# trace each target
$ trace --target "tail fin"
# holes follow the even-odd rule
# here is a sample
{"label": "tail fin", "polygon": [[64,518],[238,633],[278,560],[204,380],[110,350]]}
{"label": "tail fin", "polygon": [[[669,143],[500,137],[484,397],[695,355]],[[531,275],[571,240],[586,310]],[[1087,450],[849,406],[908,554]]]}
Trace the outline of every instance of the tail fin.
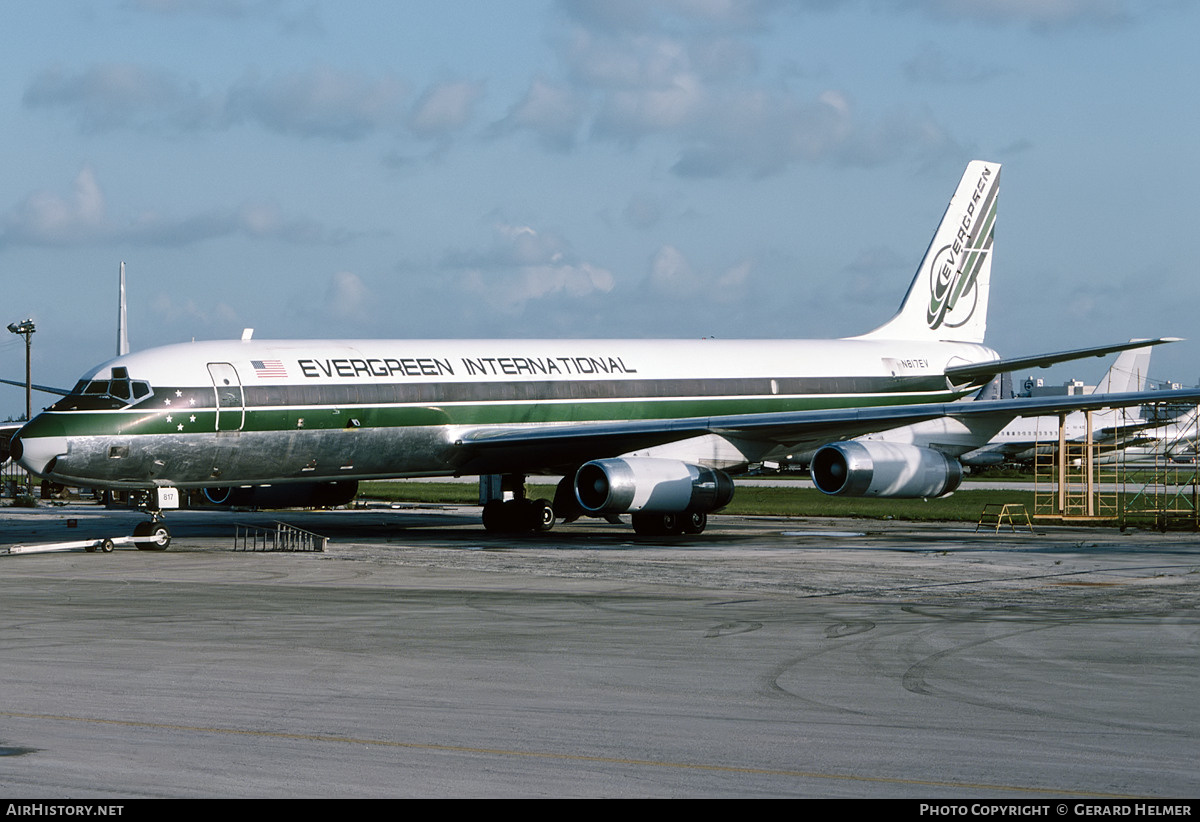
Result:
{"label": "tail fin", "polygon": [[974,160],[969,164],[951,200],[898,313],[889,322],[857,339],[947,340],[980,343],[984,338],[990,280],[1000,164]]}
{"label": "tail fin", "polygon": [[1144,347],[1121,352],[1093,392],[1099,394],[1145,391],[1146,383],[1151,354],[1151,347]]}

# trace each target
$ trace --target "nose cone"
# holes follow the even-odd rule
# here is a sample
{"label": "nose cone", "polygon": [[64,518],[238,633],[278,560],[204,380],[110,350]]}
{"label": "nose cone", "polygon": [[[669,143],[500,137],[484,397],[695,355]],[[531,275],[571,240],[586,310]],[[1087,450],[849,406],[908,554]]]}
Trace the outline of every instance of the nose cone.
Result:
{"label": "nose cone", "polygon": [[18,431],[10,442],[10,451],[12,459],[32,474],[39,476],[47,476],[52,474],[57,458],[67,452],[66,438],[61,436],[41,436],[34,431],[36,420]]}

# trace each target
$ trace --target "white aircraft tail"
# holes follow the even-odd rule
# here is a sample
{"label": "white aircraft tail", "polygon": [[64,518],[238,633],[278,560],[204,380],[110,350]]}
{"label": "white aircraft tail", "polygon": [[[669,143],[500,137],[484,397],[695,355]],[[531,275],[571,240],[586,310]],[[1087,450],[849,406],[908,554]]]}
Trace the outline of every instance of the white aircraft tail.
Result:
{"label": "white aircraft tail", "polygon": [[121,261],[119,272],[119,295],[117,341],[117,356],[122,356],[129,353],[129,346],[127,330],[126,283],[125,262]]}
{"label": "white aircraft tail", "polygon": [[1121,352],[1093,392],[1097,394],[1132,392],[1140,392],[1146,390],[1147,375],[1151,356],[1151,347],[1144,347]]}
{"label": "white aircraft tail", "polygon": [[951,200],[898,313],[884,325],[857,339],[938,340],[982,343],[985,335],[1000,164],[974,160],[968,166]]}

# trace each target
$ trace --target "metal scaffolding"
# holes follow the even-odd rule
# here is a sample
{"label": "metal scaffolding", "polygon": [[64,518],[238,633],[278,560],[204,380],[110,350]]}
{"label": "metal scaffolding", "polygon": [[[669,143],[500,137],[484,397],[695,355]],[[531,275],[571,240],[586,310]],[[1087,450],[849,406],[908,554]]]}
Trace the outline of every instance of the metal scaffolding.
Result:
{"label": "metal scaffolding", "polygon": [[1179,407],[1153,406],[1146,410],[1146,419],[1183,420],[1149,428],[1142,419],[1125,413],[1098,438],[1093,426],[1093,412],[1086,412],[1085,436],[1078,440],[1068,440],[1064,415],[1059,415],[1057,428],[1036,444],[1034,459],[1034,518],[1064,521],[1110,521],[1125,524],[1150,524],[1161,528],[1182,526],[1200,528],[1200,478],[1197,473],[1197,443],[1200,439],[1200,415],[1195,407],[1180,414]]}

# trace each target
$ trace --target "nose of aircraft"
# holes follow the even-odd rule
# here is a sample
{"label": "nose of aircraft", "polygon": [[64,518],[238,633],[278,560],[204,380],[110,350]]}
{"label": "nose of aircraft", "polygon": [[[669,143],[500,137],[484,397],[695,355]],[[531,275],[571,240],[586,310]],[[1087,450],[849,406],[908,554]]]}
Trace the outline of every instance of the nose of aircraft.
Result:
{"label": "nose of aircraft", "polygon": [[61,437],[35,437],[26,436],[27,427],[19,430],[10,442],[10,454],[13,461],[19,464],[31,473],[40,476],[52,472],[56,460],[65,450],[65,443]]}

